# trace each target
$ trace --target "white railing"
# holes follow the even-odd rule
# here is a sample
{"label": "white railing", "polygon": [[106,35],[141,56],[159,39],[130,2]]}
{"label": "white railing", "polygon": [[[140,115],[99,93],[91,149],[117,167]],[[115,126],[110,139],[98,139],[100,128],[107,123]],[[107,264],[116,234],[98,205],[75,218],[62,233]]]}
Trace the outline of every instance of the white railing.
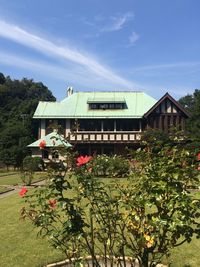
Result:
{"label": "white railing", "polygon": [[111,143],[126,143],[137,142],[141,140],[141,132],[75,132],[77,133],[73,133],[69,134],[68,138],[69,142],[88,143],[86,142],[91,143],[93,142],[98,143],[106,142]]}

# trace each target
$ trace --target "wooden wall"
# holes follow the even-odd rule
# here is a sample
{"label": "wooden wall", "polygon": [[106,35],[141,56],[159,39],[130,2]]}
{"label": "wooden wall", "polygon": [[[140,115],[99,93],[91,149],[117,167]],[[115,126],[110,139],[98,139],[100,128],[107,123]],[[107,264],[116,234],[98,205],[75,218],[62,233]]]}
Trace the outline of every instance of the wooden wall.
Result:
{"label": "wooden wall", "polygon": [[179,130],[185,130],[185,118],[186,118],[183,112],[172,102],[168,99],[165,99],[162,103],[160,103],[156,109],[147,117],[147,127],[150,127],[155,129],[159,129],[165,132],[169,132],[171,128],[175,127]]}

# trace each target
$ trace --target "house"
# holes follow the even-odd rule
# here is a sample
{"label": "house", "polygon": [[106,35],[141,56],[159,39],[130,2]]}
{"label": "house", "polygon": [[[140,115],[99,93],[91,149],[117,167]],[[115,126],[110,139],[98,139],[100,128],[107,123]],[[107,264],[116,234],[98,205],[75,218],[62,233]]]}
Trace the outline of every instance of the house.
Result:
{"label": "house", "polygon": [[[80,154],[121,154],[125,153],[125,147],[139,147],[142,133],[148,128],[159,129],[167,133],[172,126],[185,131],[185,120],[190,116],[178,102],[167,93],[158,101],[145,93],[136,91],[110,92],[77,92],[73,93],[73,89],[69,87],[67,91],[67,97],[60,102],[39,102],[38,106],[34,114],[33,118],[39,121],[38,138],[42,140],[55,129],[52,125],[56,123],[62,127],[62,132],[63,136],[69,143],[73,145]],[[33,155],[40,150],[34,148],[33,144],[29,145],[32,149]]]}

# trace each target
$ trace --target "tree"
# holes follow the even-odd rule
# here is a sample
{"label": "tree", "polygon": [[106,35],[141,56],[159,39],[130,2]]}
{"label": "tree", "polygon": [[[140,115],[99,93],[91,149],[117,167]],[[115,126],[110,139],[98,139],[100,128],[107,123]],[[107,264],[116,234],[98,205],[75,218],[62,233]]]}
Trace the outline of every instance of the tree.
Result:
{"label": "tree", "polygon": [[0,73],[0,84],[4,84],[6,80],[4,75],[2,74],[4,73]]}
{"label": "tree", "polygon": [[[18,167],[22,165],[22,161],[25,156],[29,154],[29,152],[26,146],[32,142],[37,136],[37,121],[32,121],[32,117],[35,110],[39,101],[55,101],[55,98],[45,85],[40,82],[35,82],[31,79],[24,78],[21,80],[12,80],[9,76],[5,78],[3,74],[0,74],[0,161],[8,166],[8,165],[12,165]],[[9,156],[5,155],[7,152]]]}
{"label": "tree", "polygon": [[179,99],[180,104],[191,114],[191,116],[186,122],[186,129],[191,133],[192,137],[197,138],[199,139],[200,133],[200,90],[198,89],[196,89],[193,94],[189,94]]}
{"label": "tree", "polygon": [[193,236],[200,237],[200,225],[198,221],[200,215],[199,211],[200,207],[200,200],[195,197],[190,191],[190,187],[199,187],[199,177],[197,156],[199,149],[191,149],[193,146],[181,145],[165,145],[160,150],[155,152],[155,147],[152,147],[149,143],[144,149],[135,153],[135,158],[138,163],[135,167],[133,177],[135,185],[134,188],[134,196],[137,200],[134,209],[135,213],[133,217],[133,232],[146,242],[146,246],[140,247],[139,258],[141,262],[141,266],[148,266],[149,261],[153,264],[160,261],[163,256],[169,254],[171,249],[181,245],[186,242],[190,242]]}

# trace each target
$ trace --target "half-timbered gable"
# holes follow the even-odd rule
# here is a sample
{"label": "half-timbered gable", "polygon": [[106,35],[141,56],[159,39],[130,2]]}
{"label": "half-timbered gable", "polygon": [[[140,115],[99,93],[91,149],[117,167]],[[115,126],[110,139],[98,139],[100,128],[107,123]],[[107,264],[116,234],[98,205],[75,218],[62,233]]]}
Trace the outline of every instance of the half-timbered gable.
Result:
{"label": "half-timbered gable", "polygon": [[176,128],[179,130],[185,130],[185,121],[189,116],[189,115],[178,102],[174,99],[167,93],[148,111],[148,112],[144,114],[144,118],[146,118],[146,127],[149,128],[157,129],[161,130],[165,132],[169,132],[171,128]]}

